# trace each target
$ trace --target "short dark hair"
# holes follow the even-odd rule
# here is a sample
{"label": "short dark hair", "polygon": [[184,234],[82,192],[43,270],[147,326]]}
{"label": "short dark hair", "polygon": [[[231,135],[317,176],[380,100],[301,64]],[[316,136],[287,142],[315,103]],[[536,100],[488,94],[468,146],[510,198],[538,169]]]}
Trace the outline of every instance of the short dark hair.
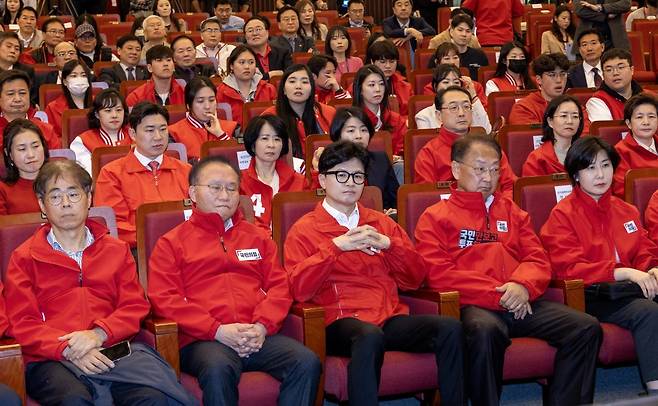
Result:
{"label": "short dark hair", "polygon": [[433,70],[432,81],[432,89],[436,90],[437,85],[443,80],[451,73],[453,73],[459,78],[461,77],[461,73],[460,69],[456,66],[451,64],[440,64]]}
{"label": "short dark hair", "polygon": [[28,119],[20,118],[12,121],[7,125],[3,131],[3,151],[4,163],[6,170],[6,175],[4,182],[8,184],[14,184],[20,178],[18,170],[10,155],[13,142],[15,137],[25,131],[31,131],[37,134],[44,150],[44,164],[49,159],[49,152],[47,143],[40,128]]}
{"label": "short dark hair", "polygon": [[175,48],[175,45],[182,40],[189,39],[195,48],[196,44],[193,38],[187,35],[183,34],[178,36],[171,42],[170,47],[172,50],[172,52]]}
{"label": "short dark hair", "polygon": [[614,59],[622,59],[627,61],[631,67],[633,66],[632,55],[629,51],[624,49],[618,48],[612,48],[605,51],[601,58],[601,67],[608,61]]}
{"label": "short dark hair", "polygon": [[169,113],[164,107],[154,103],[147,101],[141,101],[135,105],[129,115],[128,120],[130,127],[135,131],[137,127],[142,121],[142,120],[148,116],[155,115],[160,115],[164,117],[167,122],[169,121]]}
{"label": "short dark hair", "polygon": [[54,160],[46,163],[42,166],[33,184],[33,189],[38,198],[43,200],[47,191],[46,188],[49,181],[54,181],[65,176],[69,176],[83,189],[85,193],[90,193],[92,186],[92,179],[88,172],[73,160]]}
{"label": "short dark hair", "polygon": [[126,125],[128,121],[128,108],[124,99],[116,89],[109,88],[101,91],[94,99],[90,110],[87,115],[90,129],[96,129],[101,128],[101,124],[97,114],[99,111],[107,108],[112,108],[121,105],[124,111],[122,126]]}
{"label": "short dark hair", "polygon": [[232,6],[231,0],[216,0],[214,3],[213,9],[214,8],[215,8],[219,5],[230,5]]}
{"label": "short dark hair", "polygon": [[473,20],[470,16],[465,13],[460,13],[451,19],[450,27],[453,29],[457,27],[459,25],[463,23],[465,23],[472,31],[474,28],[474,24]]}
{"label": "short dark hair", "polygon": [[580,46],[580,42],[584,36],[589,35],[596,35],[598,38],[599,42],[604,43],[605,41],[603,35],[598,29],[594,28],[590,28],[583,31],[579,33],[576,39],[576,42],[577,46]]}
{"label": "short dark hair", "polygon": [[451,20],[455,17],[461,14],[465,14],[473,18],[473,13],[470,9],[460,8],[462,7],[457,7],[453,9],[452,9],[450,13],[450,18]]}
{"label": "short dark hair", "polygon": [[5,83],[12,82],[18,80],[23,80],[27,84],[28,90],[31,86],[31,81],[29,76],[23,71],[15,69],[13,70],[7,70],[0,72],[0,93],[1,93]]}
{"label": "short dark hair", "polygon": [[307,61],[307,65],[313,74],[317,76],[321,73],[319,72],[326,67],[328,63],[332,63],[337,70],[338,66],[337,59],[332,56],[328,55],[318,54],[319,55],[314,55]]}
{"label": "short dark hair", "polygon": [[346,162],[354,158],[358,159],[363,165],[364,171],[367,170],[369,161],[369,155],[366,149],[350,141],[337,141],[326,146],[319,159],[318,168],[320,174],[324,174],[332,168],[341,163]]}
{"label": "short dark hair", "polygon": [[247,25],[252,21],[256,20],[261,21],[264,25],[265,29],[269,31],[270,27],[270,24],[269,19],[260,15],[254,15],[246,21],[243,27],[243,32],[245,32]]}
{"label": "short dark hair", "polygon": [[334,142],[340,141],[342,131],[347,121],[351,118],[357,118],[365,125],[368,130],[371,140],[375,133],[375,130],[373,125],[367,114],[361,109],[363,108],[351,106],[352,107],[341,108],[337,110],[331,124],[329,133],[330,139]]}
{"label": "short dark hair", "polygon": [[143,46],[142,41],[136,36],[132,34],[122,35],[117,41],[116,46],[118,48],[123,48],[123,47],[127,42],[131,42],[132,41],[137,42],[140,46],[141,47]]}
{"label": "short dark hair", "polygon": [[571,140],[572,143],[579,138],[582,133],[584,126],[584,121],[585,121],[582,107],[578,100],[574,97],[567,94],[563,94],[551,100],[548,104],[543,116],[542,125],[543,136],[542,137],[542,142],[555,142],[555,137],[553,128],[550,127],[548,123],[548,119],[553,117],[560,105],[569,101],[576,104],[580,118],[579,125],[576,132],[573,136]]}
{"label": "short dark hair", "polygon": [[570,68],[570,63],[566,56],[562,53],[552,53],[541,55],[535,59],[532,63],[533,69],[535,75],[540,76],[545,73],[553,71],[558,68],[566,71]]}
{"label": "short dark hair", "polygon": [[242,53],[246,52],[251,53],[255,60],[257,60],[257,57],[254,51],[249,47],[243,44],[240,44],[235,46],[235,47],[227,59],[226,64],[226,69],[228,72],[232,72],[231,66],[238,58]]}
{"label": "short dark hair", "polygon": [[482,144],[491,147],[496,152],[499,159],[502,159],[502,151],[500,146],[492,136],[473,134],[469,134],[455,140],[451,148],[451,161],[461,162],[474,144]]}
{"label": "short dark hair", "polygon": [[567,152],[564,165],[572,184],[575,185],[578,181],[578,172],[590,166],[595,160],[598,152],[602,150],[606,152],[613,166],[614,171],[618,166],[620,161],[620,157],[615,148],[603,139],[595,136],[586,136],[580,138],[573,143]]}
{"label": "short dark hair", "polygon": [[255,151],[254,147],[262,129],[265,124],[271,125],[277,135],[282,141],[282,149],[279,158],[289,153],[289,138],[286,125],[282,119],[275,115],[269,114],[265,115],[259,116],[249,121],[244,133],[244,140],[245,150],[253,157],[255,157]]}
{"label": "short dark hair", "polygon": [[281,17],[283,13],[289,11],[293,11],[299,19],[299,15],[297,11],[294,7],[291,6],[286,4],[278,10],[276,17],[277,17],[277,22],[281,22]]}
{"label": "short dark hair", "polygon": [[173,50],[169,46],[163,45],[156,45],[148,50],[146,53],[146,60],[147,64],[151,64],[155,60],[160,59],[173,58]]}
{"label": "short dark hair", "polygon": [[45,32],[47,31],[49,26],[55,23],[57,23],[64,27],[64,22],[58,18],[56,17],[51,17],[44,21],[42,24],[41,30]]}
{"label": "short dark hair", "polygon": [[472,99],[470,94],[467,90],[462,87],[458,86],[451,86],[447,88],[439,90],[436,94],[434,100],[435,109],[440,110],[442,105],[443,105],[444,99],[445,94],[452,91],[458,91],[468,96],[468,100],[472,102]]}
{"label": "short dark hair", "polygon": [[214,95],[216,93],[216,87],[209,78],[205,76],[197,75],[190,80],[186,85],[184,90],[185,96],[185,101],[186,107],[190,110],[197,93],[202,89],[207,87],[211,89]]}
{"label": "short dark hair", "polygon": [[22,15],[25,11],[29,11],[34,13],[35,17],[38,17],[38,13],[36,9],[30,6],[25,6],[21,8],[20,8],[17,13],[16,16],[16,20],[18,20]]}
{"label": "short dark hair", "polygon": [[239,170],[224,157],[220,155],[211,155],[203,158],[194,164],[188,176],[188,184],[191,186],[195,186],[198,180],[199,175],[202,170],[207,166],[213,164],[222,164],[227,166],[231,168],[237,175],[239,181],[241,177],[241,174]]}
{"label": "short dark hair", "polygon": [[365,8],[365,4],[364,0],[349,0],[347,6],[349,10],[349,7],[353,4],[362,4]]}
{"label": "short dark hair", "polygon": [[400,60],[399,52],[396,46],[390,41],[377,41],[370,46],[366,51],[366,57],[365,59],[366,63],[373,63],[382,59],[389,60]]}
{"label": "short dark hair", "polygon": [[631,120],[632,115],[635,109],[641,105],[648,104],[654,106],[654,107],[658,113],[658,99],[654,96],[643,92],[631,97],[625,104],[624,109],[624,120]]}
{"label": "short dark hair", "polygon": [[212,17],[208,18],[203,21],[202,22],[200,26],[200,31],[204,31],[205,30],[207,25],[210,24],[217,24],[220,28],[221,30],[221,24],[217,18],[218,17]]}
{"label": "short dark hair", "polygon": [[0,45],[4,42],[9,39],[14,39],[18,42],[20,51],[21,53],[23,49],[23,44],[21,40],[19,38],[17,32],[11,31],[8,31],[4,32],[0,32]]}

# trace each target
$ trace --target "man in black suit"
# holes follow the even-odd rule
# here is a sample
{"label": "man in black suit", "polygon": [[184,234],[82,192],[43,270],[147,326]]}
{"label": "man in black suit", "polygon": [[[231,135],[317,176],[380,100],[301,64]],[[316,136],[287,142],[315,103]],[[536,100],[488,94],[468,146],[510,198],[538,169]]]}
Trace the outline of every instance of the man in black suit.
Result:
{"label": "man in black suit", "polygon": [[0,32],[0,71],[16,69],[27,73],[30,78],[32,78],[32,85],[30,91],[30,96],[32,104],[38,104],[38,89],[34,80],[35,74],[34,70],[31,66],[18,62],[18,59],[22,51],[22,45],[16,32]]}
{"label": "man in black suit", "polygon": [[421,17],[413,17],[412,12],[413,4],[411,0],[395,0],[393,4],[393,16],[387,17],[382,21],[382,25],[384,33],[391,37],[396,46],[401,46],[408,41],[414,51],[421,43],[424,36],[432,36],[436,35],[436,30],[432,27]]}
{"label": "man in black suit", "polygon": [[196,64],[196,45],[192,39],[192,38],[186,35],[182,35],[173,40],[171,44],[171,47],[173,51],[173,58],[175,65],[174,77],[178,79],[182,79],[189,83],[195,76],[205,76],[209,78],[212,76],[216,75],[217,72],[212,64]]}
{"label": "man in black suit", "polygon": [[582,62],[571,67],[568,72],[568,76],[566,88],[598,88],[603,81],[602,67],[600,60],[605,48],[603,35],[596,29],[589,29],[581,33],[576,40],[579,52],[582,58]]}
{"label": "man in black suit", "polygon": [[117,42],[117,51],[120,61],[111,67],[102,69],[98,75],[98,80],[106,83],[111,87],[118,89],[122,81],[129,80],[147,80],[149,76],[148,70],[142,66],[138,66],[142,47],[140,40],[135,35],[126,35],[119,38]]}
{"label": "man in black suit", "polygon": [[246,43],[256,54],[256,64],[266,80],[273,76],[281,76],[283,72],[292,62],[291,53],[287,48],[283,48],[268,42],[269,36],[269,23],[266,18],[256,15],[247,20],[244,27],[244,31]]}
{"label": "man in black suit", "polygon": [[365,4],[364,0],[349,0],[348,5],[348,21],[343,25],[351,28],[363,28],[366,32],[368,37],[372,32],[372,24],[367,23],[364,19],[365,13]]}
{"label": "man in black suit", "polygon": [[272,37],[269,43],[282,48],[287,48],[291,53],[298,52],[307,52],[314,48],[314,40],[301,34],[300,31],[300,23],[299,16],[296,9],[287,5],[282,7],[277,14],[277,19],[282,35]]}

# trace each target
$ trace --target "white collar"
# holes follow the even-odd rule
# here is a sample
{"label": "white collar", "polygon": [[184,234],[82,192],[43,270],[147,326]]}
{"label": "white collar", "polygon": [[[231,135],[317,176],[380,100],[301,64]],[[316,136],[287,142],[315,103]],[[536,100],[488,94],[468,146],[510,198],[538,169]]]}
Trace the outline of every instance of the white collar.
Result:
{"label": "white collar", "polygon": [[338,223],[338,224],[351,230],[357,227],[359,222],[360,216],[358,206],[357,204],[349,217],[343,213],[337,210],[328,204],[326,198],[323,201],[322,206]]}
{"label": "white collar", "polygon": [[140,163],[146,168],[150,171],[149,162],[154,161],[158,162],[158,165],[161,166],[163,161],[163,154],[158,156],[154,159],[149,158],[143,155],[135,148],[134,150],[134,154]]}
{"label": "white collar", "polygon": [[487,211],[489,211],[490,207],[493,203],[494,199],[494,195],[492,194],[484,201]]}
{"label": "white collar", "polygon": [[583,67],[585,74],[587,74],[591,72],[593,68],[597,68],[600,75],[603,75],[600,59],[596,66],[593,66],[588,63],[584,61],[583,62]]}
{"label": "white collar", "polygon": [[636,138],[633,135],[633,137],[637,144],[644,148],[650,152],[656,155],[658,155],[658,153],[656,149],[655,139],[653,137],[649,146],[647,146],[642,143]]}
{"label": "white collar", "polygon": [[399,18],[396,17],[396,19],[400,27],[409,28],[410,26],[411,20],[411,16],[407,21],[407,22],[403,24],[399,19]]}

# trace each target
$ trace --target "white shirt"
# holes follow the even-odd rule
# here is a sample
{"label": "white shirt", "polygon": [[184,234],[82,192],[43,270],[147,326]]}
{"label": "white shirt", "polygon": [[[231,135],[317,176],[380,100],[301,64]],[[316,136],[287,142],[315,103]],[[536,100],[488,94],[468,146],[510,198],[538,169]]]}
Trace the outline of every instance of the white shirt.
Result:
{"label": "white shirt", "polygon": [[583,61],[582,65],[583,65],[584,72],[588,88],[595,88],[596,86],[595,85],[593,68],[597,68],[598,70],[598,74],[603,78],[602,74],[603,76],[602,68],[600,60],[596,66],[589,65],[587,62]]}
{"label": "white shirt", "polygon": [[258,177],[259,180],[265,184],[271,187],[273,192],[273,196],[277,194],[279,190],[280,186],[279,176],[277,172],[275,171],[274,170],[274,174],[270,182],[267,182],[259,176]]}
{"label": "white shirt", "polygon": [[151,172],[151,168],[149,167],[149,163],[153,161],[154,161],[158,162],[158,166],[159,168],[162,164],[163,160],[163,155],[160,155],[154,159],[149,158],[143,155],[135,148],[134,153],[139,162],[147,169]]}
{"label": "white shirt", "polygon": [[338,222],[338,224],[351,230],[357,227],[359,222],[360,214],[359,215],[358,205],[356,205],[349,217],[334,208],[327,203],[326,199],[323,199],[322,207]]}
{"label": "white shirt", "polygon": [[[418,112],[415,116],[416,125],[418,129],[431,129],[440,128],[441,124],[436,117],[436,109],[433,104]],[[487,113],[479,99],[473,103],[472,117],[472,121],[471,125],[477,127],[481,127],[488,133],[490,133],[492,128]]]}
{"label": "white shirt", "polygon": [[[128,68],[131,67],[127,65],[121,62],[119,64],[122,69],[123,70],[126,77],[127,79],[128,77]],[[132,71],[133,75],[135,78],[136,80],[137,72],[136,67],[132,67],[133,68]]]}

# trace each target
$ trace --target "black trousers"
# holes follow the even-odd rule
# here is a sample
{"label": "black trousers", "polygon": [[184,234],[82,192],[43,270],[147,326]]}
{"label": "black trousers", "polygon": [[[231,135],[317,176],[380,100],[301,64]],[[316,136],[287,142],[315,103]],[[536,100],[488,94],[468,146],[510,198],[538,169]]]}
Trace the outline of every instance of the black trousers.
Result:
{"label": "black trousers", "polygon": [[304,345],[288,337],[279,334],[267,337],[261,349],[247,358],[240,358],[233,349],[216,341],[198,341],[181,348],[181,370],[196,377],[203,392],[203,405],[208,406],[238,406],[238,384],[242,372],[255,371],[266,372],[281,382],[278,404],[283,405],[311,406],[314,402],[322,367],[318,357]]}
{"label": "black trousers", "polygon": [[401,315],[390,318],[382,327],[353,318],[345,318],[332,322],[326,329],[327,355],[351,357],[348,367],[348,393],[350,405],[359,406],[378,405],[378,390],[384,353],[391,350],[420,353],[428,352],[434,353],[436,357],[441,404],[448,406],[457,405],[462,406],[465,400],[464,387],[464,340],[461,324],[458,320],[436,315]]}
{"label": "black trousers", "polygon": [[586,311],[600,321],[615,324],[631,331],[634,339],[641,376],[644,382],[658,381],[658,303],[644,298],[624,298],[613,301],[587,296],[586,300]]}
{"label": "black trousers", "polygon": [[595,318],[561,304],[540,299],[532,303],[533,314],[516,321],[512,313],[492,311],[475,306],[467,306],[462,309],[461,316],[465,332],[468,355],[468,388],[473,406],[486,405],[498,405],[502,388],[502,378],[505,349],[511,344],[511,337],[532,337],[544,340],[558,349],[555,358],[554,373],[549,390],[549,404],[561,406],[592,403],[594,391],[596,362],[602,334],[599,324]]}
{"label": "black trousers", "polygon": [[10,388],[5,385],[0,383],[0,405],[7,406],[21,406],[22,402],[18,395]]}
{"label": "black trousers", "polygon": [[[54,405],[70,406],[85,405],[94,405],[92,393],[85,383],[75,377],[73,373],[58,361],[46,361],[42,362],[34,362],[27,365],[26,378],[26,388],[29,396],[43,406]],[[168,397],[156,389],[146,386],[113,382],[110,387],[115,406],[147,405],[168,406]]]}

